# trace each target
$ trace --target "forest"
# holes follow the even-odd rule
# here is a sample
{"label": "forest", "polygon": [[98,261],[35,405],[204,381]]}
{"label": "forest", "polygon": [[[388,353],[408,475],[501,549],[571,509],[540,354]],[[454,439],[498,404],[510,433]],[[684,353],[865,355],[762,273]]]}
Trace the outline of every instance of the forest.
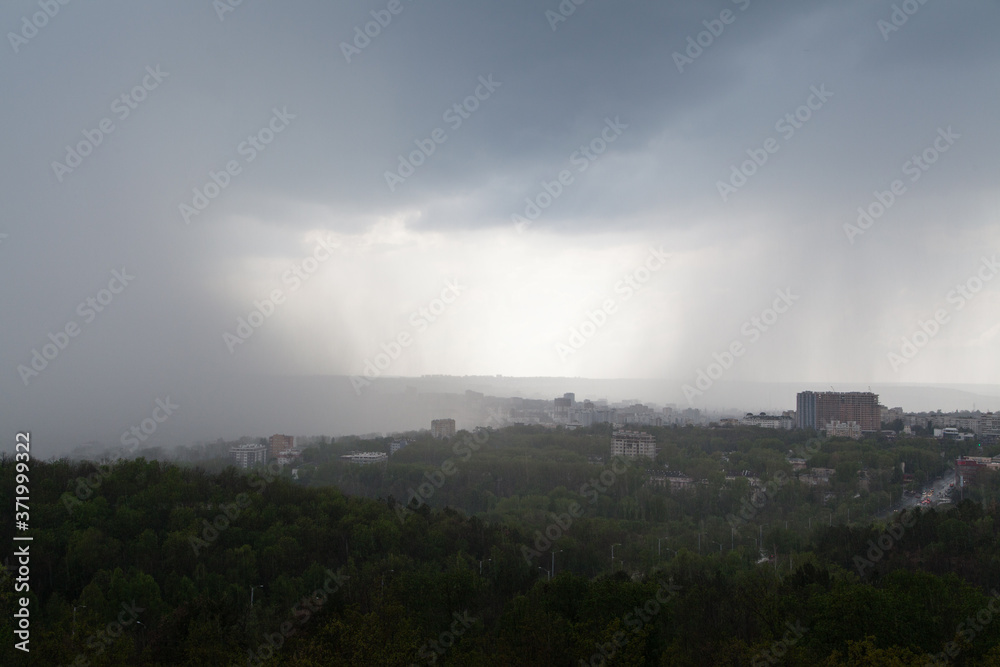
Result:
{"label": "forest", "polygon": [[[17,562],[8,556],[0,573],[2,664],[7,665],[840,665],[1000,665],[1000,544],[997,476],[983,472],[952,506],[893,511],[908,492],[948,472],[953,456],[991,448],[925,439],[828,440],[807,432],[752,429],[651,428],[660,449],[656,462],[617,460],[609,456],[610,430],[604,426],[571,431],[519,426],[460,433],[442,442],[418,433],[384,465],[357,466],[338,458],[351,450],[383,451],[389,441],[318,438],[306,449],[293,480],[289,465],[237,470],[218,457],[197,462],[137,459],[103,463],[64,460],[31,461],[31,653],[15,651]],[[14,504],[15,461],[2,458],[0,502]],[[653,483],[667,471],[683,472],[695,482],[683,490]],[[816,467],[835,471],[824,484],[807,483],[800,475]],[[5,519],[2,534],[10,545],[15,526]],[[806,471],[793,470],[793,458],[806,458]]]}

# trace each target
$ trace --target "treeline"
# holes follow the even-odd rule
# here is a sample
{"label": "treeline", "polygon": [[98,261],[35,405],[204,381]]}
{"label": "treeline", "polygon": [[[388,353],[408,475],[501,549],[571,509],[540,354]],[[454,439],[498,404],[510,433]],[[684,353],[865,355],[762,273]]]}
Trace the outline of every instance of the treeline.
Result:
{"label": "treeline", "polygon": [[[573,430],[520,427],[463,432],[445,442],[420,433],[411,435],[411,444],[380,465],[359,466],[342,461],[338,456],[352,449],[387,450],[389,440],[328,442],[307,450],[299,471],[301,482],[318,487],[334,485],[350,495],[394,500],[411,508],[426,504],[434,508],[453,507],[492,523],[514,526],[530,536],[552,524],[551,514],[564,513],[574,501],[585,510],[557,547],[565,550],[566,565],[584,574],[597,575],[609,561],[609,547],[599,558],[583,559],[579,542],[607,545],[621,543],[618,554],[628,566],[640,571],[658,565],[664,554],[686,548],[696,553],[741,550],[746,554],[775,553],[788,554],[803,550],[822,525],[869,523],[900,504],[904,491],[948,472],[948,461],[959,452],[942,453],[939,441],[911,438],[896,444],[883,440],[822,439],[807,431],[770,431],[754,428],[643,428],[656,436],[660,451],[656,462],[628,461],[626,470],[613,470],[609,455],[611,426],[599,425],[592,428]],[[834,470],[828,483],[813,485],[797,481],[789,457],[806,459],[808,467]],[[648,481],[669,470],[689,475],[696,483],[681,492]],[[727,473],[740,475],[745,471],[761,481],[757,489],[743,476],[726,480]],[[981,489],[977,497],[997,498],[997,492]],[[911,485],[903,482],[903,469],[916,479]]]}
{"label": "treeline", "polygon": [[[1,664],[74,665],[485,665],[545,665],[614,664],[637,665],[776,664],[926,664],[929,655],[951,650],[952,665],[997,665],[1000,628],[989,593],[1000,586],[998,511],[968,501],[947,512],[917,512],[888,525],[818,527],[801,547],[762,563],[751,549],[670,549],[650,568],[629,560],[642,520],[582,516],[563,529],[549,547],[536,543],[537,534],[508,523],[467,516],[450,509],[403,511],[395,499],[352,498],[331,487],[307,488],[272,467],[244,475],[232,469],[216,474],[138,459],[103,469],[87,464],[32,462],[31,654],[14,651],[12,582],[17,564],[7,558],[0,588]],[[0,461],[0,502],[13,505],[14,462]],[[543,533],[574,515],[569,495]],[[5,521],[1,537],[10,543],[14,526]]]}

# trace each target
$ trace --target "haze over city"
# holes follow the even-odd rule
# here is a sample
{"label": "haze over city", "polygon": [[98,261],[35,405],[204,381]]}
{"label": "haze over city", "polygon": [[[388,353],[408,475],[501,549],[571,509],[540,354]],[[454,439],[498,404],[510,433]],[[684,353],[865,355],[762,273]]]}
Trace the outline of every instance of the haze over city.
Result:
{"label": "haze over city", "polygon": [[[64,6],[34,32],[22,23],[37,5],[11,2],[0,13],[12,36],[0,72],[6,99],[0,255],[8,277],[0,288],[4,311],[0,422],[38,431],[39,451],[55,454],[89,440],[110,441],[168,396],[181,406],[160,434],[188,440],[275,431],[341,433],[398,428],[350,379],[428,375],[636,379],[636,390],[594,390],[599,397],[725,408],[790,408],[796,386],[891,392],[895,385],[960,385],[976,396],[911,409],[997,408],[998,346],[996,251],[1000,245],[995,178],[997,89],[996,4],[974,1],[955,8],[928,3],[902,23],[890,5],[850,2],[823,5],[716,2],[675,5],[584,3],[573,11],[518,2],[490,5],[402,3],[385,27],[363,31],[381,7],[313,2],[135,6],[110,3]],[[738,342],[744,350],[702,396],[683,392]],[[402,336],[408,341],[384,368],[370,369]],[[770,399],[745,383],[784,383]],[[584,391],[573,380],[537,397]]]}

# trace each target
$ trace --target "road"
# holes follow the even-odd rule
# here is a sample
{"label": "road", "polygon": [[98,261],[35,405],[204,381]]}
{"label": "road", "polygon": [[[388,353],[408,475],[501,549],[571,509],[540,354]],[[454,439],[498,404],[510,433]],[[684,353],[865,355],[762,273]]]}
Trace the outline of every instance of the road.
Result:
{"label": "road", "polygon": [[923,494],[929,491],[933,491],[933,497],[931,505],[924,505],[924,507],[933,507],[938,505],[939,501],[947,497],[949,488],[952,483],[956,483],[955,474],[954,470],[950,470],[945,472],[941,479],[933,481],[922,489],[917,496],[904,496],[902,502],[894,503],[891,511],[899,511],[903,509],[919,506],[923,499]]}

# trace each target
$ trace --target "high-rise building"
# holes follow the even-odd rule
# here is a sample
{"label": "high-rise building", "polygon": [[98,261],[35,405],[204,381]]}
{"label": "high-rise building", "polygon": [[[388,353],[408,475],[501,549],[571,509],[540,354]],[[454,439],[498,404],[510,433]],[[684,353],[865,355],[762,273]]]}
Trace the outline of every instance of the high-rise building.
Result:
{"label": "high-rise building", "polygon": [[278,458],[281,453],[294,447],[294,437],[292,436],[274,434],[269,439],[268,454],[270,458],[274,459]]}
{"label": "high-rise building", "polygon": [[638,458],[643,457],[655,459],[656,455],[655,439],[652,435],[642,432],[622,430],[613,432],[611,447],[611,455],[629,458]]}
{"label": "high-rise building", "polygon": [[816,393],[811,391],[797,393],[796,412],[796,427],[804,429],[817,429],[816,414]]}
{"label": "high-rise building", "polygon": [[267,450],[264,445],[258,444],[243,444],[230,447],[229,454],[237,466],[246,469],[265,462],[266,458]]}
{"label": "high-rise building", "polygon": [[797,394],[797,425],[801,428],[811,428],[823,431],[829,423],[847,423],[854,422],[858,424],[862,432],[877,432],[881,425],[881,417],[878,399],[878,395],[870,392],[816,392],[806,391]]}
{"label": "high-rise building", "polygon": [[431,421],[431,433],[433,437],[438,438],[453,437],[456,432],[456,423],[454,419],[440,419]]}

